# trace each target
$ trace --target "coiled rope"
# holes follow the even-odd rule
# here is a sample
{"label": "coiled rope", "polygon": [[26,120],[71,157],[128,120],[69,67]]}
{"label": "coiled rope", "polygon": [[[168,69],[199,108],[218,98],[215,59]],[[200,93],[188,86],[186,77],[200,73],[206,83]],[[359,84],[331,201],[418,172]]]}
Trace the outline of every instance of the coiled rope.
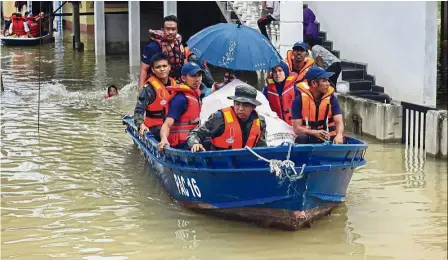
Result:
{"label": "coiled rope", "polygon": [[[303,164],[299,173],[296,171],[294,162],[290,160],[291,151],[293,143],[289,143],[289,147],[287,156],[286,160],[279,160],[273,159],[269,160],[269,159],[263,157],[251,149],[249,146],[244,147],[248,150],[259,159],[269,163],[270,171],[271,173],[275,173],[275,174],[280,180],[284,180],[286,178],[290,181],[292,182],[300,179],[303,177],[303,173],[306,166],[305,162],[304,164]],[[292,174],[292,175],[288,173],[288,167],[292,170],[294,174]]]}

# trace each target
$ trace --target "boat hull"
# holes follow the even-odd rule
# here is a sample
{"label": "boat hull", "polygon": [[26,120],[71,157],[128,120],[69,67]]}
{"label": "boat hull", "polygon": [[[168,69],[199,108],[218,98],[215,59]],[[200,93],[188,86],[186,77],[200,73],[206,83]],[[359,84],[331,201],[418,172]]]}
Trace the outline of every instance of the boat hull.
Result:
{"label": "boat hull", "polygon": [[51,43],[55,41],[54,37],[50,35],[46,35],[44,36],[33,38],[20,38],[6,37],[2,37],[1,40],[3,45],[16,46],[34,46],[42,44]]}
{"label": "boat hull", "polygon": [[297,175],[291,170],[284,169],[290,176],[282,175],[278,176],[270,170],[269,163],[257,159],[250,151],[243,149],[228,151],[193,153],[169,148],[163,153],[158,153],[156,148],[157,142],[149,136],[145,138],[139,137],[131,119],[127,118],[124,122],[127,126],[126,131],[142,152],[163,186],[175,201],[185,207],[203,213],[233,219],[250,221],[265,226],[277,227],[290,230],[295,230],[308,225],[316,219],[329,213],[332,208],[345,201],[345,195],[355,167],[365,164],[364,155],[367,145],[359,140],[355,144],[335,146],[305,145],[259,148],[253,150],[266,158],[280,160],[285,160],[291,147],[290,160],[294,162]]}

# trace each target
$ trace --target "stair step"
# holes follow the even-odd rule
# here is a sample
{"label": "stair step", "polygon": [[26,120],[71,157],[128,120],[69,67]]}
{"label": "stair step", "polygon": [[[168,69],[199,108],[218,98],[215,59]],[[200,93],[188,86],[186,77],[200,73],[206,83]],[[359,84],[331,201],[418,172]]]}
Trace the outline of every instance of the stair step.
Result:
{"label": "stair step", "polygon": [[372,91],[383,93],[384,93],[384,87],[378,86],[377,85],[373,85],[372,87]]}
{"label": "stair step", "polygon": [[333,43],[330,41],[324,41],[321,46],[325,48],[326,49],[331,52],[332,51]]}
{"label": "stair step", "polygon": [[333,55],[334,55],[338,58],[340,58],[340,51],[336,50],[333,50],[331,51]]}
{"label": "stair step", "polygon": [[327,34],[327,33],[323,31],[319,31],[319,37],[321,37],[326,38]]}
{"label": "stair step", "polygon": [[365,90],[371,91],[372,89],[372,82],[367,80],[362,80],[356,79],[358,80],[345,80],[349,82],[349,85],[350,91]]}
{"label": "stair step", "polygon": [[361,68],[365,70],[366,70],[367,66],[366,64],[358,63],[359,62],[355,62],[343,60],[342,59],[341,64],[342,68]]}
{"label": "stair step", "polygon": [[342,69],[342,80],[353,80],[360,79],[358,80],[364,79],[364,71],[363,69],[351,68],[344,68],[346,69]]}
{"label": "stair step", "polygon": [[369,74],[365,73],[364,79],[367,80],[368,80],[372,82],[372,85],[375,85],[375,76],[373,76]]}

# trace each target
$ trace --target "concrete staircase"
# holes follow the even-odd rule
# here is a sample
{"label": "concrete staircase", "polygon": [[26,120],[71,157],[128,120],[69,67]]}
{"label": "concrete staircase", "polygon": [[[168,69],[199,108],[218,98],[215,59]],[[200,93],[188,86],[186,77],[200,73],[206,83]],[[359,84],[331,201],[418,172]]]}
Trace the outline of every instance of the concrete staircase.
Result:
{"label": "concrete staircase", "polygon": [[[340,58],[341,56],[339,51],[333,49],[333,42],[327,39],[327,33],[323,31],[320,31],[320,24],[317,22],[319,33],[319,39],[318,44],[322,46],[331,52],[336,56],[341,59],[342,67],[341,77],[342,81],[348,83],[350,91],[358,91],[362,90],[367,91],[372,91],[384,93],[384,88],[375,84],[375,77],[367,73],[367,64],[365,64],[344,60]],[[259,31],[257,21],[262,16],[261,2],[257,1],[216,1],[217,4],[227,22],[234,23],[240,22],[245,25],[253,28]],[[279,22],[272,22],[270,26],[268,26],[267,31],[274,46],[279,50],[280,34],[280,27]]]}

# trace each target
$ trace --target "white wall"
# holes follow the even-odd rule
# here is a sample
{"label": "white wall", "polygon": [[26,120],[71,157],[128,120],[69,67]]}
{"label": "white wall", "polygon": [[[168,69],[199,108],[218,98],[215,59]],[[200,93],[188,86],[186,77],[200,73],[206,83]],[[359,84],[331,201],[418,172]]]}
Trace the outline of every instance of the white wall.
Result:
{"label": "white wall", "polygon": [[386,92],[394,99],[429,106],[435,106],[436,102],[437,12],[437,2],[329,2],[325,1],[313,2],[305,1],[314,12],[321,25],[321,31],[327,31],[327,38],[333,42],[333,48],[340,51],[341,59],[359,62],[368,64],[367,73],[376,76],[376,84],[384,87]]}

